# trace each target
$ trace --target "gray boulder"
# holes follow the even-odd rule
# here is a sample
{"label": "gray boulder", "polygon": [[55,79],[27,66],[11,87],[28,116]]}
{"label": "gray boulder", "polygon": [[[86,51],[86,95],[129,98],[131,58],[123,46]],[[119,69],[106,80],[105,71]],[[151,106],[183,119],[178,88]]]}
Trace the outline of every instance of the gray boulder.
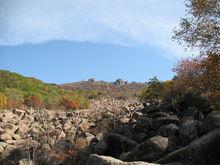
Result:
{"label": "gray boulder", "polygon": [[153,124],[154,128],[158,128],[163,125],[167,124],[171,124],[172,123],[178,125],[180,124],[180,121],[178,117],[176,116],[168,116],[166,117],[159,117],[154,120]]}
{"label": "gray boulder", "polygon": [[167,155],[161,159],[156,161],[156,163],[161,163],[163,164],[173,162],[183,162],[183,164],[202,165],[212,165],[219,164],[220,162],[219,149],[220,151],[220,128],[218,128],[214,130],[194,141],[188,145],[171,153]]}
{"label": "gray boulder", "polygon": [[173,137],[178,135],[179,131],[179,127],[175,124],[171,124],[173,123],[169,124],[163,125],[158,129],[158,134],[165,137]]}
{"label": "gray boulder", "polygon": [[128,161],[134,161],[138,160],[145,161],[150,161],[148,162],[154,161],[161,157],[165,154],[169,144],[168,138],[160,136],[157,136],[150,138],[136,147],[135,149],[127,153],[122,154],[120,158],[123,160]]}
{"label": "gray boulder", "polygon": [[202,128],[201,128],[204,132],[205,133],[206,133],[220,127],[220,112],[218,111],[214,112],[213,112],[208,115],[202,122]]}
{"label": "gray boulder", "polygon": [[185,118],[183,121],[183,122],[180,127],[179,133],[179,137],[182,144],[182,145],[186,145],[193,141],[194,140],[198,138],[198,135],[196,125],[194,120],[193,117],[187,117],[189,118]]}
{"label": "gray boulder", "polygon": [[106,156],[100,156],[94,154],[90,155],[90,156],[87,162],[87,165],[157,165],[155,164],[144,162],[139,162],[141,161],[135,162],[124,162],[120,160],[116,159],[112,157]]}

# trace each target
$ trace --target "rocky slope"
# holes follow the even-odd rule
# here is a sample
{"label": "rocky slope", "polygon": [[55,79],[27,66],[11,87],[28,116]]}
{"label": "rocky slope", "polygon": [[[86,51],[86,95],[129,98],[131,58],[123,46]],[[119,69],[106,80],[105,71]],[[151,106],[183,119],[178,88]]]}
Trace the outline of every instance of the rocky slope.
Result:
{"label": "rocky slope", "polygon": [[[53,165],[64,164],[75,165],[86,164],[91,165],[95,164],[100,165],[122,165],[151,164],[184,165],[193,164],[197,165],[216,164],[220,163],[219,153],[220,145],[220,112],[213,109],[206,98],[195,94],[187,94],[174,101],[175,105],[173,100],[169,99],[163,102],[157,107],[149,105],[142,106],[137,100],[125,100],[107,99],[95,100],[92,105],[92,109],[73,111],[60,111],[38,110],[31,109],[10,111],[6,109],[0,113],[0,144],[1,160],[0,164],[14,164],[19,162],[20,165],[27,163],[32,164],[44,164]],[[176,105],[178,105],[178,111],[176,111]]]}
{"label": "rocky slope", "polygon": [[[0,115],[0,151],[1,163],[10,164],[9,161],[15,162],[23,158],[31,158],[38,162],[45,162],[49,164],[57,164],[56,161],[61,161],[74,155],[75,150],[84,148],[88,146],[92,138],[97,134],[101,132],[105,132],[109,129],[111,121],[115,116],[120,117],[122,121],[128,118],[133,110],[142,107],[138,100],[128,100],[104,99],[92,101],[91,109],[78,110],[74,111],[56,111],[43,109],[39,110],[33,109],[34,108],[21,110],[16,109],[12,110],[1,110]],[[74,150],[73,154],[66,153],[66,151],[57,151],[60,153],[56,153],[58,143],[64,143],[64,145],[71,144],[69,150]],[[14,151],[18,153],[15,154],[16,158],[10,160],[10,156]]]}

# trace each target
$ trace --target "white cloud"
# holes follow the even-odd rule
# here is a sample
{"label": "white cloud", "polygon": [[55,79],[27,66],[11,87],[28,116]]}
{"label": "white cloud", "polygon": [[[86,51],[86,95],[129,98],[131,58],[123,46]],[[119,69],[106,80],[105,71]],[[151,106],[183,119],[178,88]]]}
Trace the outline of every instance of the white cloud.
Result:
{"label": "white cloud", "polygon": [[178,25],[179,19],[184,13],[184,0],[179,1],[175,0],[101,0],[28,0],[0,0],[0,45],[15,45],[29,43],[40,43],[52,40],[85,41],[101,43],[111,43],[124,45],[137,46],[149,44],[169,52],[174,55],[182,54],[182,50],[179,50],[178,46],[171,41],[173,27]]}

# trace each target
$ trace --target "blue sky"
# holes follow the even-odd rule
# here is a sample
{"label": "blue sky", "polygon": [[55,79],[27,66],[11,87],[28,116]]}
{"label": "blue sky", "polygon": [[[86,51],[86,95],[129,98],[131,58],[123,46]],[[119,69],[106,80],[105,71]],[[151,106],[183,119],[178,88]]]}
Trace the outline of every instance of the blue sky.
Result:
{"label": "blue sky", "polygon": [[171,70],[178,58],[188,56],[178,44],[172,41],[172,31],[174,27],[178,25],[180,18],[184,16],[185,11],[184,0],[168,0],[164,1],[160,0],[105,0],[101,1],[95,0],[27,0],[0,0],[0,69],[4,69],[20,73],[26,76],[32,76],[40,79],[46,82],[60,83],[76,81],[93,77],[100,80],[113,81],[118,78],[122,78],[131,81],[145,81],[154,75],[164,80],[172,78],[173,74]]}

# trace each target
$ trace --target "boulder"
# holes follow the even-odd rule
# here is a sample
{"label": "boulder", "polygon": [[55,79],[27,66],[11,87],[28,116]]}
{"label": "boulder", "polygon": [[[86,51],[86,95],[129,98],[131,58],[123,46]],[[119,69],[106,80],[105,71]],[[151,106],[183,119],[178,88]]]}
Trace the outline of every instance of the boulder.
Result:
{"label": "boulder", "polygon": [[179,131],[179,127],[175,124],[165,124],[167,125],[162,125],[158,130],[158,134],[165,137],[173,137],[178,135]]}
{"label": "boulder", "polygon": [[186,105],[186,107],[195,107],[197,108],[204,113],[206,113],[211,112],[212,108],[211,107],[210,102],[207,97],[201,95],[197,93],[189,92],[185,94],[184,97],[184,101]]}
{"label": "boulder", "polygon": [[160,159],[155,162],[157,163],[161,163],[163,164],[173,162],[184,162],[184,164],[203,165],[210,165],[219,164],[220,162],[219,152],[220,148],[220,128],[218,128],[214,130],[194,141],[188,145],[171,153]]}
{"label": "boulder", "polygon": [[163,125],[167,124],[171,124],[172,123],[178,125],[180,124],[180,121],[178,117],[176,116],[169,116],[167,117],[159,117],[154,120],[153,125],[155,129],[158,128]]}
{"label": "boulder", "polygon": [[19,127],[18,132],[17,130],[17,134],[18,134],[23,137],[24,135],[25,137],[25,135],[29,130],[29,128],[26,124],[22,123]]}
{"label": "boulder", "polygon": [[204,115],[203,114],[198,108],[194,107],[188,107],[187,109],[182,111],[181,114],[181,115],[183,118],[188,117],[192,117],[196,120],[200,120],[204,119]]}
{"label": "boulder", "polygon": [[193,141],[194,140],[198,138],[198,135],[196,125],[194,120],[193,117],[187,117],[189,118],[185,118],[183,121],[183,122],[180,127],[179,133],[179,137],[182,144],[182,145],[186,145]]}
{"label": "boulder", "polygon": [[136,142],[125,137],[121,135],[113,133],[108,133],[104,135],[102,140],[98,142],[94,145],[94,152],[98,154],[101,154],[109,156],[118,157],[122,154],[122,153],[127,152],[134,149],[137,145],[137,143]]}
{"label": "boulder", "polygon": [[12,134],[8,132],[6,132],[0,135],[0,140],[7,141],[8,140],[12,140]]}
{"label": "boulder", "polygon": [[120,160],[116,159],[112,157],[106,156],[100,156],[93,154],[91,156],[90,154],[88,161],[87,160],[87,165],[157,165],[155,164],[144,162],[139,162],[141,161],[135,162],[124,162]]}
{"label": "boulder", "polygon": [[134,127],[135,130],[143,132],[148,132],[150,128],[151,129],[153,125],[153,119],[149,117],[145,116],[141,116],[143,117],[137,118],[136,123]]}
{"label": "boulder", "polygon": [[220,127],[220,112],[218,111],[214,112],[213,112],[208,115],[202,122],[202,128],[204,132],[205,133],[206,133]]}
{"label": "boulder", "polygon": [[0,145],[0,154],[4,151],[4,147]]}
{"label": "boulder", "polygon": [[157,136],[150,138],[136,147],[134,150],[128,152],[128,153],[121,155],[120,159],[127,161],[135,161],[139,160],[143,161],[147,161],[151,162],[156,160],[161,157],[165,154],[169,144],[168,138],[160,136]]}
{"label": "boulder", "polygon": [[34,165],[34,161],[26,159],[21,159],[20,161],[19,159],[18,165]]}

